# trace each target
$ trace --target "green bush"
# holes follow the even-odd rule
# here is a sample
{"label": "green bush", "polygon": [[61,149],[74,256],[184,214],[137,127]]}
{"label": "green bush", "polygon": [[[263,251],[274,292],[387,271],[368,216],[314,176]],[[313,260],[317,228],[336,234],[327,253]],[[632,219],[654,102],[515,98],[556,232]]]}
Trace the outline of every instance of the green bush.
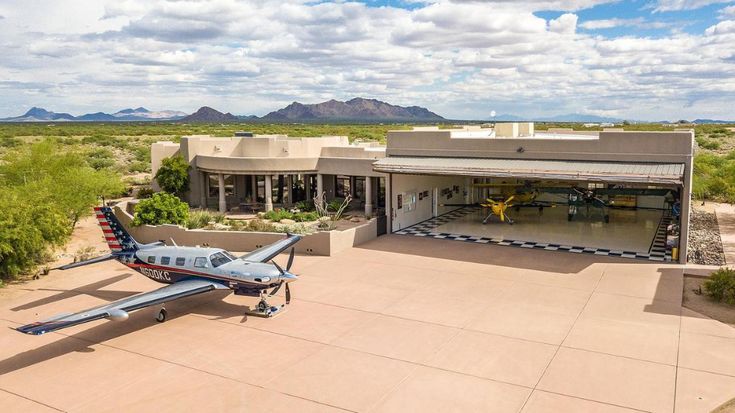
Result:
{"label": "green bush", "polygon": [[338,211],[344,202],[346,200],[343,198],[335,198],[334,200],[330,201],[327,205],[327,209],[333,212],[334,212]]}
{"label": "green bush", "polygon": [[302,212],[294,214],[292,219],[297,222],[307,222],[316,221],[319,217],[317,213],[315,212]]}
{"label": "green bush", "polygon": [[293,219],[294,214],[284,209],[277,208],[270,211],[267,211],[264,215],[265,218],[275,222],[277,222],[283,219]]}
{"label": "green bush", "polygon": [[225,215],[221,213],[217,212],[211,212],[207,210],[198,210],[190,213],[186,226],[189,229],[193,229],[204,228],[211,222],[219,223],[223,223],[225,219]]}
{"label": "green bush", "polygon": [[700,147],[704,149],[712,150],[716,150],[720,149],[721,145],[722,144],[718,141],[713,139],[697,138],[697,142]]}
{"label": "green bush", "polygon": [[188,171],[191,167],[186,160],[181,156],[175,156],[163,159],[161,165],[156,174],[155,178],[161,188],[166,192],[180,196],[188,192],[190,183]]}
{"label": "green bush", "polygon": [[174,195],[164,192],[160,192],[153,195],[151,198],[142,200],[138,203],[135,209],[135,214],[133,222],[133,226],[138,226],[146,224],[151,225],[171,224],[182,225],[186,225],[189,218],[189,208],[187,204]]}
{"label": "green bush", "polygon": [[710,199],[727,202],[735,202],[735,150],[725,156],[709,153],[699,153],[694,157],[693,184],[693,193],[695,197],[702,199]]}
{"label": "green bush", "polygon": [[308,201],[300,201],[294,204],[294,208],[295,208],[303,212],[310,212],[315,210],[313,199]]}
{"label": "green bush", "polygon": [[708,279],[703,284],[706,294],[715,300],[719,302],[723,301],[729,304],[735,304],[735,270],[728,268],[720,268],[720,269],[712,273]]}
{"label": "green bush", "polygon": [[155,192],[151,187],[148,186],[139,188],[136,197],[138,199],[147,199],[152,197]]}

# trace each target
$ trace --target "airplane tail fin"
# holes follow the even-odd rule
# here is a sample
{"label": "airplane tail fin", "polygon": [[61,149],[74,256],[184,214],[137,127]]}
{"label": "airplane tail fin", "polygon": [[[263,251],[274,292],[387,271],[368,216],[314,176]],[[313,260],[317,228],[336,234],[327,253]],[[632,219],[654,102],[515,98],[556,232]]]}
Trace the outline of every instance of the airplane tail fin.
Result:
{"label": "airplane tail fin", "polygon": [[140,246],[126,230],[114,214],[111,208],[106,205],[101,207],[95,207],[95,213],[109,247],[113,254],[138,250]]}

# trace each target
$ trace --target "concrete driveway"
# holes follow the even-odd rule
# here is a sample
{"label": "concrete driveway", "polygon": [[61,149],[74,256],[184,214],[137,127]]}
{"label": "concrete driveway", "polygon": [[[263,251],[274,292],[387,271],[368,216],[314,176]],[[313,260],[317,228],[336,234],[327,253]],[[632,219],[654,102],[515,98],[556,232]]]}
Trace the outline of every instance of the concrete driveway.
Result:
{"label": "concrete driveway", "polygon": [[126,322],[100,321],[41,336],[26,336],[10,328],[62,312],[73,311],[161,286],[115,263],[104,263],[52,275],[27,284],[7,287],[0,299],[0,407],[5,411],[224,411],[323,412],[327,411],[396,412],[418,411],[567,412],[707,412],[735,395],[735,329],[681,308],[682,274],[680,267],[618,259],[388,235],[334,257],[297,257],[294,271],[302,277],[293,287],[293,300],[288,312],[273,319],[246,318],[242,311],[257,300],[215,292],[167,304],[170,320],[161,325],[152,320],[157,308],[140,310]]}

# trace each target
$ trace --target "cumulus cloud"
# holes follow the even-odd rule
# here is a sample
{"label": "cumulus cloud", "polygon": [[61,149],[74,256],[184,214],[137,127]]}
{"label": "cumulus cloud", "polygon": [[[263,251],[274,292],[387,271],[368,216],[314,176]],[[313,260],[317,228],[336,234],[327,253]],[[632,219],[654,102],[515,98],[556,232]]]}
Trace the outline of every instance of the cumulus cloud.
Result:
{"label": "cumulus cloud", "polygon": [[[490,112],[541,115],[569,112],[602,113],[634,119],[687,118],[692,111],[704,117],[727,117],[727,103],[735,97],[735,38],[732,19],[715,20],[702,34],[674,33],[657,38],[628,35],[610,39],[584,30],[656,24],[639,18],[578,21],[575,11],[610,1],[597,0],[431,1],[417,3],[414,8],[372,7],[363,3],[296,0],[154,0],[105,0],[91,4],[80,0],[44,3],[44,7],[30,8],[21,0],[10,0],[1,7],[6,18],[0,26],[0,90],[0,116],[16,115],[24,107],[36,105],[77,113],[135,106],[192,111],[205,103],[238,114],[262,114],[296,100],[306,102],[366,96],[401,104],[419,104],[453,118],[485,117]],[[536,12],[551,8],[563,12],[555,18],[545,20]]]}

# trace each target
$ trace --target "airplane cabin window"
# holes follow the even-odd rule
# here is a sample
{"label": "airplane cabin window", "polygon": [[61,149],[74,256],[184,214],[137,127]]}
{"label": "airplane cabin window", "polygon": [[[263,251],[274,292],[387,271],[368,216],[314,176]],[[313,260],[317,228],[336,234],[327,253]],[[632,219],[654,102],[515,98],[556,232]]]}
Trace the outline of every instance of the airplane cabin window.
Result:
{"label": "airplane cabin window", "polygon": [[211,255],[210,258],[213,267],[216,268],[231,261],[232,261],[232,259],[226,255],[221,252],[218,252]]}
{"label": "airplane cabin window", "polygon": [[168,265],[170,262],[170,257],[162,257],[161,260],[161,265]]}
{"label": "airplane cabin window", "polygon": [[156,260],[156,257],[154,256],[148,256],[147,261],[149,263],[154,264]]}
{"label": "airplane cabin window", "polygon": [[176,265],[179,266],[184,266],[186,261],[185,257],[177,257],[176,260]]}
{"label": "airplane cabin window", "polygon": [[205,268],[207,265],[207,258],[205,257],[197,257],[194,262],[194,266],[200,268]]}

